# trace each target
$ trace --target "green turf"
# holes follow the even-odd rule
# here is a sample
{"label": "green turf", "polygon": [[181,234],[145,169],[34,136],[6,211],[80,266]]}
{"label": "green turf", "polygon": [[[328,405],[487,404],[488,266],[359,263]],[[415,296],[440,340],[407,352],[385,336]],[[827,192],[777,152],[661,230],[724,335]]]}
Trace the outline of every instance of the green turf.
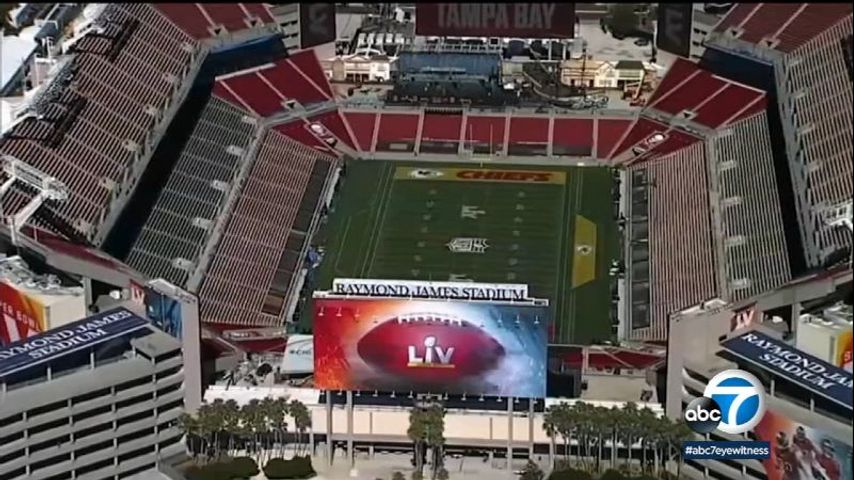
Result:
{"label": "green turf", "polygon": [[[494,166],[493,169],[566,172],[565,184],[548,184],[395,179],[395,169],[410,166],[429,168],[472,168],[472,165],[423,165],[401,162],[353,161],[348,164],[346,176],[333,204],[329,219],[319,237],[327,251],[316,277],[316,289],[330,289],[333,278],[344,277],[446,281],[465,278],[481,282],[526,283],[532,296],[550,299],[554,328],[553,343],[586,343],[610,338],[608,265],[617,251],[616,228],[611,212],[611,178],[607,168]],[[573,289],[571,280],[574,251],[575,216],[581,214],[597,226],[595,280]],[[489,247],[484,254],[451,252],[446,244],[455,237],[476,237],[488,239]],[[485,212],[474,219],[461,217],[462,205],[475,206]],[[310,329],[310,314],[303,314],[303,329]]]}

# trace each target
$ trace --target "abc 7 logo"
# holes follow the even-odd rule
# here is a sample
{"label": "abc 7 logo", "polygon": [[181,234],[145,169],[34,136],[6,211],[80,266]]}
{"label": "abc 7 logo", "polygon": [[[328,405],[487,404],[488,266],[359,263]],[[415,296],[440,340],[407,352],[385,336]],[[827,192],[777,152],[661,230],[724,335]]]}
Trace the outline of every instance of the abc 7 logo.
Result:
{"label": "abc 7 logo", "polygon": [[704,392],[704,396],[694,399],[687,407],[683,415],[686,424],[697,433],[709,433],[717,429],[724,433],[733,434],[741,434],[752,430],[761,420],[765,413],[764,388],[759,380],[749,373],[738,370],[728,370],[720,373],[711,379]]}

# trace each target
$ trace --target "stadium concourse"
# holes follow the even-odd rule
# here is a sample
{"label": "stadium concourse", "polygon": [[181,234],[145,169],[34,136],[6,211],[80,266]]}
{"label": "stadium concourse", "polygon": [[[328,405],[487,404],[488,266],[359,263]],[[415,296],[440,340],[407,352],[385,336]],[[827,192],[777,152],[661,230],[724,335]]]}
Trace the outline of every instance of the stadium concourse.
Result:
{"label": "stadium concourse", "polygon": [[[783,229],[766,114],[769,102],[766,92],[715,75],[686,60],[677,60],[643,110],[578,112],[558,109],[498,109],[395,107],[336,99],[314,52],[309,50],[219,76],[154,205],[123,259],[146,276],[163,277],[199,296],[202,322],[222,328],[279,327],[291,317],[300,290],[302,261],[335,185],[343,156],[360,159],[481,161],[485,157],[494,164],[620,166],[626,173],[621,200],[626,266],[623,338],[664,342],[668,314],[714,298],[736,301],[779,286],[792,278]],[[102,246],[150,163],[155,149],[212,47],[271,34],[275,21],[263,5],[115,4],[99,13],[108,35],[81,37],[55,78],[39,91],[30,116],[5,133],[0,151],[56,177],[68,186],[70,200],[42,207],[37,222],[77,241]],[[33,193],[17,185],[3,199],[4,212],[16,212]]]}

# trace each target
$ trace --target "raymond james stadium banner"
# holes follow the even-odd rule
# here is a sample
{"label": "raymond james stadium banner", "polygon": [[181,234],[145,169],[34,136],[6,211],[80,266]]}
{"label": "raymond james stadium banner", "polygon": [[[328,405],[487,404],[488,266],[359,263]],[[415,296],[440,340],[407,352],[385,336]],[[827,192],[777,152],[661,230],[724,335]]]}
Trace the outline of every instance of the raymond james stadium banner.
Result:
{"label": "raymond james stadium banner", "polygon": [[440,393],[541,398],[545,396],[547,362],[546,347],[546,328],[549,307],[437,300],[359,299],[317,298],[314,304],[314,323],[315,387],[324,390],[368,390],[429,393]]}
{"label": "raymond james stadium banner", "polygon": [[768,480],[814,479],[829,480],[852,480],[852,448],[850,443],[845,443],[807,425],[801,425],[776,412],[768,410],[754,430],[758,440],[770,442],[771,456],[763,462]]}
{"label": "raymond james stadium banner", "polygon": [[116,308],[75,322],[0,348],[0,378],[38,363],[46,362],[64,355],[120,336],[144,326],[148,321],[123,308]]}
{"label": "raymond james stadium banner", "polygon": [[575,3],[526,3],[416,3],[416,34],[430,36],[516,37],[535,38],[573,38],[575,22]]}
{"label": "raymond james stadium banner", "polygon": [[548,171],[463,168],[433,168],[411,167],[397,167],[395,171],[394,180],[402,180],[477,182],[512,183],[565,184],[566,179],[565,172]]}
{"label": "raymond james stadium banner", "polygon": [[722,342],[721,346],[740,357],[790,381],[840,404],[852,409],[852,373],[831,364],[757,331],[751,331]]}
{"label": "raymond james stadium banner", "polygon": [[435,282],[396,280],[357,279],[342,278],[333,280],[332,288],[328,293],[347,296],[397,297],[408,298],[431,298],[469,300],[507,301],[520,301],[529,300],[527,284],[497,284],[466,282]]}

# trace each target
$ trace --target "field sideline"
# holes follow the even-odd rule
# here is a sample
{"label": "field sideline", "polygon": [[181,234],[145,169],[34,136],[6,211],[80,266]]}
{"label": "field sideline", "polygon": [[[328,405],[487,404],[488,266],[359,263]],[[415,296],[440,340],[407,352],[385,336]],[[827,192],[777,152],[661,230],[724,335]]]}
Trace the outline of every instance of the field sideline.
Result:
{"label": "field sideline", "polygon": [[[528,284],[532,296],[549,299],[552,313],[551,344],[585,344],[610,338],[610,292],[608,268],[618,252],[617,227],[612,217],[610,169],[594,167],[532,167],[496,165],[482,169],[474,165],[428,165],[408,162],[356,161],[348,162],[342,186],[333,203],[328,221],[318,236],[318,244],[326,246],[325,256],[314,278],[315,289],[328,289],[335,277],[346,277],[445,281],[449,280]],[[300,320],[302,329],[311,330],[310,300]]]}

